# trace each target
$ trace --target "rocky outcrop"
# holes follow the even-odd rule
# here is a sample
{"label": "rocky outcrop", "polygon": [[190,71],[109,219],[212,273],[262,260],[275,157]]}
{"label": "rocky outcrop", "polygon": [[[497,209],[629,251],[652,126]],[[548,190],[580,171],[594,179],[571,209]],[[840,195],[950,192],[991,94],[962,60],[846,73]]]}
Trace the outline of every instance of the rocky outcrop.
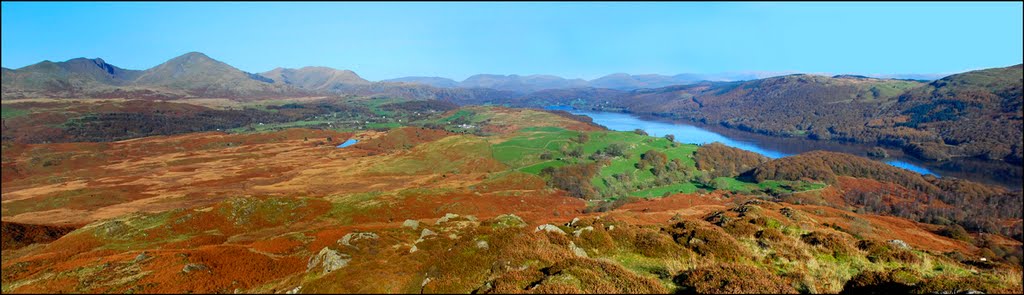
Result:
{"label": "rocky outcrop", "polygon": [[358,249],[359,247],[352,244],[358,241],[367,240],[375,240],[379,238],[377,234],[370,232],[358,232],[356,233],[349,233],[344,236],[338,242],[339,244],[350,247]]}
{"label": "rocky outcrop", "polygon": [[537,227],[534,232],[538,232],[542,231],[564,235],[566,234],[563,230],[558,227],[554,225],[549,224],[545,224]]}
{"label": "rocky outcrop", "polygon": [[322,268],[322,273],[328,273],[344,267],[348,265],[349,261],[351,261],[351,256],[325,247],[317,254],[311,257],[307,265],[307,272],[319,267]]}

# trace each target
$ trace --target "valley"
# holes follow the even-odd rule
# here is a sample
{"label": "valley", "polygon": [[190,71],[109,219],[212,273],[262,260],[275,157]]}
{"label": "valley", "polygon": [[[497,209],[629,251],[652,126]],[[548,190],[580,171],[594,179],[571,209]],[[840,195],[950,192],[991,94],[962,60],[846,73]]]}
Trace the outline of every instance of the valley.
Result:
{"label": "valley", "polygon": [[[481,106],[460,107],[439,101],[350,97],[248,102],[209,100],[155,102],[130,100],[4,101],[4,108],[23,110],[5,118],[10,121],[47,119],[57,109],[87,127],[104,113],[132,113],[140,105],[190,117],[194,108],[226,112],[199,116],[217,122],[220,114],[272,114],[286,119],[228,126],[198,124],[198,129],[139,134],[64,125],[49,142],[27,142],[21,135],[3,143],[4,293],[41,292],[453,292],[460,293],[559,292],[730,292],[734,290],[774,292],[837,292],[854,288],[881,288],[874,277],[899,277],[899,287],[917,291],[942,290],[949,281],[987,292],[1019,292],[1020,240],[1021,214],[1007,205],[1021,202],[1019,191],[982,187],[966,181],[931,178],[863,158],[818,152],[775,159],[719,144],[696,145],[638,131],[611,131],[585,117],[562,111]],[[27,225],[70,228],[34,242],[9,230]],[[98,126],[131,122],[133,116],[111,116]],[[823,169],[789,169],[823,161],[835,163]],[[67,135],[106,134],[100,142]],[[708,276],[737,283],[725,287],[700,276]],[[752,274],[742,279],[724,274],[739,271]],[[73,114],[100,111],[83,117]]]}
{"label": "valley", "polygon": [[1019,2],[892,3],[888,2],[172,2],[133,3],[2,1],[0,66],[0,294],[1024,294],[1024,65],[1021,61],[1024,5]]}

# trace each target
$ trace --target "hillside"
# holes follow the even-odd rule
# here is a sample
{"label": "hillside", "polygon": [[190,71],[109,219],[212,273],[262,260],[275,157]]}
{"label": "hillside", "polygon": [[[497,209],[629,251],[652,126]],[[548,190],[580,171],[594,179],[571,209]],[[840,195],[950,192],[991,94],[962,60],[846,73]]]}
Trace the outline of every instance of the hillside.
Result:
{"label": "hillside", "polygon": [[55,62],[45,61],[15,70],[4,68],[2,79],[3,93],[21,96],[33,96],[48,93],[64,96],[82,95],[111,88],[111,86],[122,86],[131,84],[142,72],[133,70],[127,70],[109,64],[100,58],[93,59],[77,58],[62,62]]}
{"label": "hillside", "polygon": [[551,89],[578,88],[587,86],[587,81],[580,79],[567,79],[551,75],[529,75],[525,76],[513,75],[504,75],[478,74],[470,77],[459,83],[459,87],[470,88],[487,88],[499,90],[526,93],[540,90]]}
{"label": "hillside", "polygon": [[222,62],[210,58],[204,54],[196,52],[190,52],[144,71],[133,81],[133,85],[167,88],[184,91],[192,96],[201,97],[253,97],[280,96],[296,92],[296,90],[289,87],[284,87],[268,83],[257,75],[244,72]]}
{"label": "hillside", "polygon": [[384,80],[380,82],[397,82],[404,83],[421,84],[435,87],[444,88],[451,88],[458,87],[459,83],[451,79],[440,77],[429,77],[411,76],[409,77],[404,77]]}
{"label": "hillside", "polygon": [[345,86],[370,84],[370,82],[362,78],[352,71],[346,70],[340,70],[324,67],[305,67],[298,69],[293,69],[279,68],[259,74],[262,76],[272,80],[276,83],[294,86],[301,89],[321,92],[344,88]]}
{"label": "hillside", "polygon": [[[534,293],[594,291],[640,293],[709,292],[833,292],[899,287],[918,292],[950,291],[949,281],[964,289],[993,292],[1020,292],[1021,233],[1012,239],[989,229],[959,231],[936,220],[921,222],[899,217],[901,211],[879,211],[865,200],[928,202],[907,196],[979,192],[997,204],[1019,202],[1003,190],[961,181],[936,182],[873,160],[830,153],[812,153],[769,161],[752,154],[717,145],[697,146],[632,132],[609,131],[566,112],[494,107],[455,107],[448,103],[353,97],[247,106],[310,117],[290,123],[254,124],[224,132],[200,132],[108,142],[26,144],[5,142],[3,150],[3,220],[20,224],[74,226],[75,232],[52,232],[60,238],[16,238],[34,244],[3,252],[3,292],[249,292],[270,293],[379,292]],[[826,176],[779,171],[815,161],[825,161]],[[20,120],[48,110],[23,101],[14,105],[29,113],[7,119]],[[1001,225],[1021,227],[1019,215],[989,214]],[[158,108],[184,114],[201,108],[171,102]],[[953,217],[973,209],[969,203],[947,203]],[[346,125],[339,131],[329,126],[376,117],[375,125]],[[140,102],[115,102],[99,106],[114,111]],[[224,100],[219,108],[237,108],[243,103]],[[4,239],[23,232],[4,226]],[[335,146],[350,139],[359,141],[343,148]]]}
{"label": "hillside", "polygon": [[1022,161],[1022,115],[1022,81],[1024,74],[1021,64],[1010,67],[975,71],[949,76],[908,92],[899,97],[899,102],[893,109],[907,121],[899,124],[937,134],[942,140],[942,145],[919,145],[915,147],[923,157],[940,159],[946,156],[955,156],[959,155],[997,160],[1003,160],[1020,165]]}
{"label": "hillside", "polygon": [[799,74],[740,82],[702,82],[694,84],[651,89],[594,94],[592,90],[566,90],[551,98],[537,93],[512,101],[515,105],[570,104],[580,108],[627,112],[718,125],[778,137],[793,137],[888,146],[901,149],[924,160],[942,161],[954,158],[978,158],[1005,162],[1017,165],[1021,164],[1021,65],[983,70],[954,75],[928,83],[912,80],[880,79],[849,75],[840,75],[831,77]]}

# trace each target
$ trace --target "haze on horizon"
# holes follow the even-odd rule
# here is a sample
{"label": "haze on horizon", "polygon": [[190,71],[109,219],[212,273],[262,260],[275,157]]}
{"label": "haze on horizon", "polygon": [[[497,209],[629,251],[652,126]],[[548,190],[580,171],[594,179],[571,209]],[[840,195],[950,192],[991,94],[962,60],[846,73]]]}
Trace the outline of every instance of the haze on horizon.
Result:
{"label": "haze on horizon", "polygon": [[78,57],[101,58],[112,64],[129,69],[145,69],[187,52],[198,51],[248,72],[262,72],[278,67],[324,66],[352,70],[367,79],[378,80],[407,76],[436,76],[461,80],[473,74],[548,74],[571,78],[592,79],[612,73],[659,74],[743,72],[792,72],[879,75],[896,74],[936,74],[1020,64],[1022,53],[1022,3],[526,3],[5,3],[2,7],[2,66],[16,69],[45,60],[60,61]]}

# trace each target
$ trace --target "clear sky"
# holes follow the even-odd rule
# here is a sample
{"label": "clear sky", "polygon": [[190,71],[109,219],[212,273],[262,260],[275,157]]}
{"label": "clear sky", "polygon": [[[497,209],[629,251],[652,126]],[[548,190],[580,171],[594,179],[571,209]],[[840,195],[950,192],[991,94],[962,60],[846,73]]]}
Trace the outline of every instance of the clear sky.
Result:
{"label": "clear sky", "polygon": [[477,73],[512,74],[552,74],[565,77],[590,79],[616,72],[669,74],[753,71],[786,71],[865,74],[944,73],[1017,64],[1022,62],[1022,3],[636,3],[134,3],[3,3],[2,8],[2,66],[15,69],[44,60],[61,61],[78,57],[100,57],[117,66],[143,70],[186,52],[199,51],[248,72],[262,72],[278,67],[324,66],[352,70],[371,80],[408,76],[441,76],[460,80]]}

